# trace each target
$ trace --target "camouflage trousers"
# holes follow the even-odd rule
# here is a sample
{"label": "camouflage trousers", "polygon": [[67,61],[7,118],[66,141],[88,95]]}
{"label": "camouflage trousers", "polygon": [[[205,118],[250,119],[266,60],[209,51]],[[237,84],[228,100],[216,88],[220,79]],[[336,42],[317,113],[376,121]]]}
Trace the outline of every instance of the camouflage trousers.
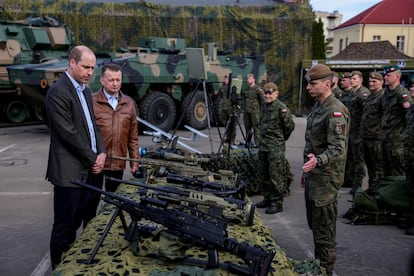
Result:
{"label": "camouflage trousers", "polygon": [[[336,222],[338,210],[338,206],[337,199],[330,201],[325,205],[318,207],[315,205],[315,201],[310,199],[308,185],[305,185],[305,198],[307,217],[308,224],[313,233],[315,251],[315,259],[319,259],[322,266],[326,269],[327,275],[332,275],[336,258]],[[317,179],[320,181],[324,181],[324,177]],[[328,178],[326,181],[330,181]]]}
{"label": "camouflage trousers", "polygon": [[404,148],[403,142],[382,142],[382,157],[383,155],[382,164],[384,176],[401,176],[405,175]]}
{"label": "camouflage trousers", "polygon": [[409,217],[412,223],[414,224],[414,158],[408,157],[405,158],[406,170],[406,180],[407,190],[410,196],[411,200],[409,210]]}
{"label": "camouflage trousers", "polygon": [[276,203],[277,207],[283,207],[283,200],[285,188],[286,178],[286,174],[285,170],[286,166],[284,152],[268,152],[258,151],[259,163],[259,174],[261,179],[262,191],[265,200],[267,200],[273,203]]}
{"label": "camouflage trousers", "polygon": [[357,188],[362,186],[362,181],[366,174],[365,171],[364,162],[365,164],[362,145],[362,141],[359,137],[358,139],[350,139],[349,142],[349,146],[352,152],[352,156],[351,163],[348,165],[352,166],[351,171],[352,169],[354,174],[353,181],[353,189],[355,192]]}
{"label": "camouflage trousers", "polygon": [[382,156],[381,141],[372,139],[363,139],[363,148],[364,158],[367,169],[369,179],[368,182],[370,190],[375,191],[377,190],[379,179],[383,177],[382,162]]}
{"label": "camouflage trousers", "polygon": [[257,146],[260,142],[260,130],[259,126],[260,114],[258,113],[244,113],[243,117],[246,134],[250,129],[253,129],[254,133],[254,142]]}

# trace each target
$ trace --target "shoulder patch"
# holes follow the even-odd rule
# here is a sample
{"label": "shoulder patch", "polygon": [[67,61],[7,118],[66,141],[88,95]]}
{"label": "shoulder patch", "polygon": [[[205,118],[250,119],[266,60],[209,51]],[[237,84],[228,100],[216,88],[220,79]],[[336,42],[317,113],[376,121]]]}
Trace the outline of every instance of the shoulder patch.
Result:
{"label": "shoulder patch", "polygon": [[409,94],[405,93],[400,96],[404,99],[408,97],[408,95]]}
{"label": "shoulder patch", "polygon": [[333,117],[342,117],[342,112],[334,112],[333,115]]}
{"label": "shoulder patch", "polygon": [[282,113],[286,113],[288,110],[284,108],[284,109],[281,110]]}
{"label": "shoulder patch", "polygon": [[363,93],[362,96],[364,97],[368,97],[370,95],[367,93]]}

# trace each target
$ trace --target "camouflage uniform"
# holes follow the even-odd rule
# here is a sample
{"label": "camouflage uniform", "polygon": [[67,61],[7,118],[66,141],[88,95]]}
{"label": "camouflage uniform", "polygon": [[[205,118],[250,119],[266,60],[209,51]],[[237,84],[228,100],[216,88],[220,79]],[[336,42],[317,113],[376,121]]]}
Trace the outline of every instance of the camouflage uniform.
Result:
{"label": "camouflage uniform", "polygon": [[414,235],[414,105],[411,105],[407,112],[407,117],[406,115],[407,123],[404,135],[404,154],[407,190],[409,192],[411,200],[409,210],[409,227],[405,232],[410,235]]}
{"label": "camouflage uniform", "polygon": [[222,112],[223,116],[222,119],[225,123],[225,127],[226,127],[224,135],[224,142],[227,143],[234,144],[236,136],[236,127],[238,122],[237,121],[240,114],[240,109],[238,109],[234,106],[232,106],[232,103],[230,99],[231,95],[228,95],[228,84],[223,84],[219,91],[219,95],[218,96],[222,98]]}
{"label": "camouflage uniform", "polygon": [[350,99],[348,109],[351,116],[350,130],[349,135],[349,141],[348,150],[350,147],[352,158],[348,164],[351,168],[349,169],[354,172],[353,179],[352,192],[356,192],[357,188],[362,186],[362,181],[365,176],[364,161],[362,146],[362,141],[360,131],[362,112],[363,114],[363,105],[370,93],[366,87],[362,86],[358,90],[354,90]]}
{"label": "camouflage uniform", "polygon": [[380,133],[381,118],[382,112],[382,105],[383,89],[379,92],[371,93],[367,98],[364,104],[361,122],[361,131],[362,145],[364,156],[369,178],[368,183],[370,192],[375,192],[377,189],[379,179],[383,176],[381,160],[382,160],[381,140]]}
{"label": "camouflage uniform", "polygon": [[332,94],[322,103],[316,102],[312,110],[307,119],[307,125],[305,137],[304,157],[306,162],[308,154],[313,153],[318,159],[318,166],[311,171],[304,174],[305,188],[305,196],[308,224],[313,232],[315,247],[315,258],[320,259],[321,263],[327,270],[328,274],[332,273],[335,260],[336,260],[336,227],[338,191],[343,181],[345,167],[350,120],[347,108]]}
{"label": "camouflage uniform", "polygon": [[[352,188],[354,180],[354,174],[355,176],[354,170],[354,166],[350,165],[352,164],[353,155],[352,154],[351,147],[348,147],[347,153],[347,157],[345,171],[344,183],[343,183],[342,187],[347,187]],[[340,101],[347,107],[348,111],[350,107],[350,102],[353,94],[351,89],[347,90],[343,90],[342,97],[341,95]]]}
{"label": "camouflage uniform", "polygon": [[343,92],[339,87],[335,87],[332,91],[336,98],[341,99],[342,97]]}
{"label": "camouflage uniform", "polygon": [[278,99],[270,103],[265,103],[262,107],[260,119],[260,142],[258,155],[259,157],[259,171],[262,181],[262,188],[264,201],[273,204],[278,208],[283,208],[283,199],[290,171],[285,171],[289,168],[286,163],[285,152],[285,144],[291,133],[294,129],[295,125],[292,114],[286,105]]}
{"label": "camouflage uniform", "polygon": [[247,90],[243,91],[244,105],[244,124],[246,132],[247,132],[251,129],[255,130],[254,131],[254,141],[256,145],[260,144],[260,131],[259,127],[260,113],[260,106],[264,103],[263,92],[261,88],[256,85],[252,88],[249,87]]}
{"label": "camouflage uniform", "polygon": [[403,147],[404,148],[403,142],[404,132],[406,125],[406,112],[411,103],[411,97],[407,89],[400,85],[398,85],[394,90],[389,90],[388,86],[384,90],[384,94],[382,100],[382,104],[383,114],[381,120],[381,137],[383,160],[382,164],[383,168],[384,176],[392,176],[405,175]]}

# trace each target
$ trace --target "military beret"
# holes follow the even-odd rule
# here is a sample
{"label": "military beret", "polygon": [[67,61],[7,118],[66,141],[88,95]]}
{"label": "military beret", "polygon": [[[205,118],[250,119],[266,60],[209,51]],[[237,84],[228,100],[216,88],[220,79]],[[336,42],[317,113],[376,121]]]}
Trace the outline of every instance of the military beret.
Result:
{"label": "military beret", "polygon": [[322,64],[318,64],[313,66],[312,66],[305,76],[306,80],[309,81],[321,79],[325,78],[329,76],[332,76],[333,73],[332,72],[328,66]]}
{"label": "military beret", "polygon": [[382,81],[383,79],[383,77],[381,73],[377,72],[373,72],[370,74],[370,78],[380,80]]}
{"label": "military beret", "polygon": [[347,72],[343,72],[345,73],[342,73],[340,77],[343,78],[350,78],[351,77],[351,73]]}
{"label": "military beret", "polygon": [[351,77],[355,75],[360,75],[358,76],[363,77],[363,75],[361,71],[353,71],[350,73]]}
{"label": "military beret", "polygon": [[269,92],[267,91],[271,92],[278,91],[278,88],[276,84],[272,82],[268,83],[266,83],[263,87],[263,91],[265,92]]}
{"label": "military beret", "polygon": [[395,65],[391,66],[385,66],[384,69],[384,75],[388,73],[398,71],[402,69],[399,66]]}

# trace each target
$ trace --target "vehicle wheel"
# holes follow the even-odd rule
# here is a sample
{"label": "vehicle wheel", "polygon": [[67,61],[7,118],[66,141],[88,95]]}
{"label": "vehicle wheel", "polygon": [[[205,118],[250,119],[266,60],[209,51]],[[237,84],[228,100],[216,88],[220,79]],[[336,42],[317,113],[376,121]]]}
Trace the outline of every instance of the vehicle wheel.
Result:
{"label": "vehicle wheel", "polygon": [[36,104],[36,105],[31,106],[30,111],[31,117],[33,120],[42,121],[45,119],[45,110],[42,105],[40,105]]}
{"label": "vehicle wheel", "polygon": [[19,101],[12,101],[8,103],[3,107],[3,112],[8,121],[12,122],[13,123],[21,123],[25,121],[27,119],[28,115],[28,110],[26,106],[23,102]]}
{"label": "vehicle wheel", "polygon": [[157,92],[151,92],[145,96],[143,100],[140,105],[139,113],[142,118],[147,121],[153,124],[163,130],[167,132],[173,128],[176,118],[176,109],[175,104],[172,98],[166,94],[161,92],[155,91]]}
{"label": "vehicle wheel", "polygon": [[[185,113],[185,123],[198,130],[204,129],[208,126],[207,117],[207,109],[205,103],[204,95],[203,91],[197,91],[193,93],[189,93],[185,96],[181,107],[181,111]],[[210,119],[212,114],[210,110]]]}

